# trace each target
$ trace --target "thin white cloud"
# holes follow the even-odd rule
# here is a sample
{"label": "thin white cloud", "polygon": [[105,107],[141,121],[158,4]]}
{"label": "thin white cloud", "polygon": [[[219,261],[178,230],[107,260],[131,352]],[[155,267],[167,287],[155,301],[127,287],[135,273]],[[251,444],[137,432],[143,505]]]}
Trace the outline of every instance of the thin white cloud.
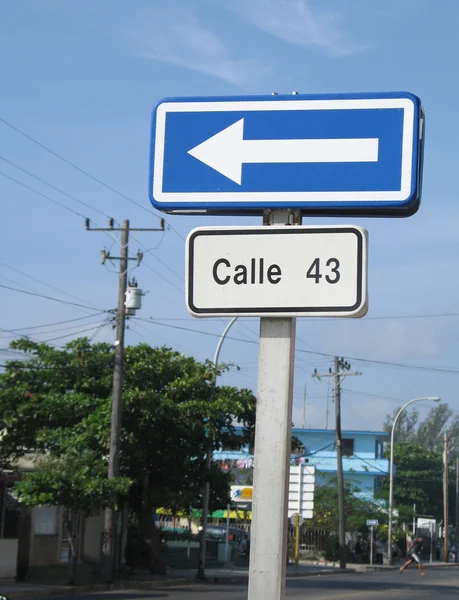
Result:
{"label": "thin white cloud", "polygon": [[301,46],[314,46],[320,48],[328,54],[337,57],[341,57],[354,54],[363,48],[346,38],[343,21],[342,13],[334,11],[323,11],[323,2],[319,11],[316,4],[314,10],[309,0],[233,0],[225,6],[252,23],[256,27],[284,41]]}
{"label": "thin white cloud", "polygon": [[196,6],[190,3],[179,5],[173,2],[167,2],[167,9],[156,5],[137,27],[131,33],[131,38],[135,43],[135,54],[142,57],[175,65],[216,77],[243,89],[249,88],[267,73],[267,67],[258,60],[250,57],[235,58],[228,47],[215,31],[206,25]]}

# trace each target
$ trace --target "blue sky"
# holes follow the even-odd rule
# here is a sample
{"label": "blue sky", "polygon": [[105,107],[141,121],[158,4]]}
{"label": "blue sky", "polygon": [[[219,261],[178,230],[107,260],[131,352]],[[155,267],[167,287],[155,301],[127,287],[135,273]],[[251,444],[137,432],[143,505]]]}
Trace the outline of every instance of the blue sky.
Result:
{"label": "blue sky", "polygon": [[[327,371],[332,359],[322,354],[346,356],[362,376],[349,378],[343,384],[343,425],[353,429],[380,429],[387,413],[404,401],[418,396],[439,395],[459,412],[456,392],[459,372],[447,373],[444,369],[457,370],[459,316],[424,316],[458,312],[459,286],[456,273],[459,245],[459,214],[456,185],[459,127],[456,115],[459,80],[457,74],[459,4],[454,0],[369,1],[365,0],[233,0],[227,3],[212,0],[98,1],[22,0],[3,4],[0,31],[0,187],[3,224],[0,261],[0,284],[104,309],[115,307],[117,290],[116,265],[100,265],[100,251],[104,246],[117,255],[115,240],[101,233],[86,233],[81,215],[104,227],[110,215],[119,221],[128,217],[133,227],[158,227],[160,214],[152,209],[148,197],[148,161],[150,116],[153,105],[162,97],[256,94],[408,91],[420,96],[426,112],[426,146],[423,197],[419,213],[408,219],[305,218],[304,224],[338,224],[349,221],[369,230],[369,314],[361,320],[298,319],[294,420],[296,426],[302,426],[304,390],[306,385],[306,425],[313,427],[325,426],[328,382],[311,379],[313,367]],[[260,218],[170,216],[165,233],[135,234],[130,250],[144,249],[145,261],[132,273],[147,293],[139,317],[160,321],[161,325],[131,320],[127,343],[165,344],[200,359],[212,358],[226,319],[195,320],[187,315],[184,298],[184,238],[196,225],[258,225]],[[61,345],[86,328],[95,340],[114,341],[114,333],[108,325],[98,330],[106,315],[2,288],[0,328],[10,330],[81,318],[81,320],[27,331],[31,337]],[[256,390],[258,320],[240,319],[223,346],[221,359],[241,366],[224,381]],[[3,122],[7,122],[104,183],[98,183]],[[13,334],[1,332],[1,361],[13,356],[4,350]],[[90,209],[32,177],[26,171],[89,205]],[[68,207],[69,211],[34,192],[45,195]]]}

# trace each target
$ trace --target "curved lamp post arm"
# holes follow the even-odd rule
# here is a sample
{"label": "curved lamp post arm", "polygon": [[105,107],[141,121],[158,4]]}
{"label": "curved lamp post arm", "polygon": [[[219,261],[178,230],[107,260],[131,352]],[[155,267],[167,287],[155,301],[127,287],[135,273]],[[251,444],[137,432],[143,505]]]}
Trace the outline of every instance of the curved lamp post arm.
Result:
{"label": "curved lamp post arm", "polygon": [[[210,482],[207,480],[204,485],[203,496],[202,524],[199,555],[200,556],[198,570],[196,577],[198,579],[205,580],[206,548],[206,539],[210,490]],[[213,361],[214,367],[217,367],[220,351],[224,340],[228,332],[238,317],[233,317],[229,323],[226,326],[219,340],[215,353]],[[212,447],[209,443],[206,454],[205,469],[210,472],[212,459]],[[216,386],[217,377],[215,373],[213,385]]]}
{"label": "curved lamp post arm", "polygon": [[213,361],[215,368],[217,365],[220,352],[224,339],[236,320],[239,318],[237,316],[232,318],[225,328],[221,336],[216,349]]}
{"label": "curved lamp post arm", "polygon": [[394,472],[393,474],[394,466],[394,447],[395,427],[400,416],[407,407],[415,402],[424,401],[429,401],[440,402],[440,397],[422,397],[420,398],[416,398],[409,401],[401,407],[396,416],[392,425],[390,449],[390,463],[389,467],[390,471],[389,476],[390,483],[389,492],[389,503],[388,536],[388,559],[389,565],[393,565],[392,548],[392,535],[393,513],[393,488]]}

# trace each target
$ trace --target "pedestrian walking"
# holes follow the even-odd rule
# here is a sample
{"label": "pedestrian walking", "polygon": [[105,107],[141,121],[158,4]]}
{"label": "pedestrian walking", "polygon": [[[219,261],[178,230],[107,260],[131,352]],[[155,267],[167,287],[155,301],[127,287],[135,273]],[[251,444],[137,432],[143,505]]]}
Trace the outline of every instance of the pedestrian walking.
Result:
{"label": "pedestrian walking", "polygon": [[441,560],[440,559],[441,553],[441,544],[439,540],[437,540],[435,547],[435,556],[437,561]]}
{"label": "pedestrian walking", "polygon": [[375,542],[375,546],[376,564],[383,564],[383,546],[380,540],[378,538]]}
{"label": "pedestrian walking", "polygon": [[400,575],[410,565],[415,562],[416,562],[421,575],[423,577],[426,575],[423,569],[420,554],[422,550],[423,546],[423,537],[418,537],[417,539],[411,542],[408,553],[407,559],[404,565],[400,569]]}
{"label": "pedestrian walking", "polygon": [[351,539],[348,544],[349,550],[351,557],[352,562],[355,563],[357,562],[356,553],[356,546],[355,542]]}

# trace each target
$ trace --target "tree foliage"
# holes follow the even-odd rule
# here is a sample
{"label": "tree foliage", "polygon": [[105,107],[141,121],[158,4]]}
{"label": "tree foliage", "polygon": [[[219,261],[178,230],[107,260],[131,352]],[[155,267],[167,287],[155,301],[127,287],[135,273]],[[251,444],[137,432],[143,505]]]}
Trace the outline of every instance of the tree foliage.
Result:
{"label": "tree foliage", "polygon": [[[394,480],[394,504],[399,515],[399,522],[411,521],[413,517],[413,508],[416,504],[416,515],[431,515],[441,522],[443,516],[443,457],[441,453],[427,450],[423,445],[415,443],[399,443],[394,446],[394,462],[396,469]],[[385,481],[382,496],[388,500],[389,492],[389,484]],[[454,488],[453,478],[450,478],[451,488],[450,492],[453,496]]]}
{"label": "tree foliage", "polygon": [[[395,429],[395,442],[401,441],[401,442],[418,444],[422,445],[425,449],[431,452],[441,452],[443,447],[443,433],[447,431],[450,442],[450,446],[449,450],[451,455],[459,455],[459,416],[454,413],[447,403],[441,403],[432,407],[424,421],[419,422],[419,411],[415,409],[403,411],[398,420]],[[391,415],[387,415],[386,420],[383,426],[384,431],[391,432],[393,423],[397,414],[401,407],[395,409]]]}
{"label": "tree foliage", "polygon": [[407,507],[408,513],[412,513],[412,507],[415,502],[417,511],[421,514],[431,514],[433,509],[437,508],[437,516],[440,516],[442,508],[442,479],[443,467],[441,454],[426,450],[424,446],[416,443],[399,443],[394,446],[394,462],[396,466],[396,475],[394,481],[394,500],[398,507]]}
{"label": "tree foliage", "polygon": [[[381,506],[364,496],[360,495],[360,489],[349,481],[344,481],[344,495],[346,522],[346,529],[349,531],[367,531],[366,523],[367,519],[378,519],[381,524],[386,520],[386,516]],[[312,527],[316,527],[334,532],[338,532],[339,522],[337,483],[336,477],[330,477],[329,482],[325,485],[316,486],[314,498],[314,511],[312,521],[307,523]]]}
{"label": "tree foliage", "polygon": [[[120,497],[129,497],[130,505],[139,514],[147,507],[169,506],[177,511],[199,503],[205,477],[209,476],[204,467],[207,447],[216,448],[235,435],[235,423],[244,426],[248,437],[253,430],[255,398],[250,391],[215,385],[215,379],[226,367],[215,368],[211,362],[203,363],[167,348],[153,348],[145,344],[126,348],[120,464],[120,476],[111,482],[106,478],[110,430],[112,379],[114,360],[113,347],[105,343],[91,344],[85,337],[71,342],[61,349],[25,340],[14,341],[10,347],[25,352],[26,360],[11,361],[0,377],[0,428],[3,432],[0,448],[0,465],[14,467],[20,457],[31,453],[35,458],[35,467],[18,486],[18,492],[28,504],[58,504],[86,513],[106,505],[115,506]],[[211,468],[212,492],[211,504],[226,505],[228,486],[227,477],[216,468]]]}
{"label": "tree foliage", "polygon": [[[416,514],[433,515],[439,522],[443,517],[443,489],[442,485],[443,469],[443,455],[444,433],[447,433],[450,459],[459,455],[459,418],[445,402],[432,407],[425,419],[420,422],[418,410],[404,411],[398,420],[395,428],[394,463],[396,467],[394,482],[394,503],[399,513],[401,522],[411,520],[413,516],[413,508],[416,504]],[[400,409],[396,408],[391,415],[387,415],[384,430],[390,433],[395,418]],[[452,501],[454,492],[454,476],[450,478],[449,494]],[[388,481],[384,485],[382,496],[388,499]],[[389,457],[389,447],[385,455]],[[453,500],[451,506],[455,505]]]}

